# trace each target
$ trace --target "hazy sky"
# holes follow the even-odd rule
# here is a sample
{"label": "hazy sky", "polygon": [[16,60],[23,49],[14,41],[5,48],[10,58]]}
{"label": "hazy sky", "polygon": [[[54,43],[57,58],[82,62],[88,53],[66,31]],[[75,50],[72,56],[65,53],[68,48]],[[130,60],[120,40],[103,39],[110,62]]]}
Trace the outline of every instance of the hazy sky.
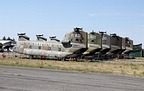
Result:
{"label": "hazy sky", "polygon": [[36,34],[44,34],[45,37],[49,38],[49,36],[55,35],[61,40],[62,40],[66,32],[74,31],[73,30],[74,27],[82,27],[85,31],[89,32],[93,30],[97,32],[102,31],[107,31],[108,34],[113,33],[115,33],[120,36],[124,37],[128,37],[134,41],[134,44],[143,43],[143,48],[144,46],[144,0],[0,0],[0,39],[4,36],[8,37],[9,36],[16,39],[17,41],[17,33],[24,32],[26,32],[28,36],[30,36],[32,40],[36,40]]}

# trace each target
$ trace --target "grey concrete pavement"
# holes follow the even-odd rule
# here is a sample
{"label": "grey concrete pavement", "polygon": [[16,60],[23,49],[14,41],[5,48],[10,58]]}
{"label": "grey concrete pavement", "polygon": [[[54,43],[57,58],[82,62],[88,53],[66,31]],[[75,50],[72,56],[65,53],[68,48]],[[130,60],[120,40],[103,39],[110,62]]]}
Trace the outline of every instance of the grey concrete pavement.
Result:
{"label": "grey concrete pavement", "polygon": [[30,68],[16,67],[12,67],[0,66],[0,91],[144,91],[144,78],[138,77],[122,76],[110,75],[106,74],[90,73],[83,73],[66,71],[62,71],[45,69]]}

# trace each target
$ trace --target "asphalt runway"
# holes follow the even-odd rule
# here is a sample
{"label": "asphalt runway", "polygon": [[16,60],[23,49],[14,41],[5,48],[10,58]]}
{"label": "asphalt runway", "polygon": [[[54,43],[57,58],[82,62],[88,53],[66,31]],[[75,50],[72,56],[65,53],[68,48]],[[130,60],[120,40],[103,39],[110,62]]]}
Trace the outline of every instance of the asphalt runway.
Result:
{"label": "asphalt runway", "polygon": [[144,78],[139,77],[121,76],[104,74],[94,73],[84,73],[67,71],[63,71],[44,69],[30,68],[16,67],[12,67],[0,66],[0,91],[144,91]]}

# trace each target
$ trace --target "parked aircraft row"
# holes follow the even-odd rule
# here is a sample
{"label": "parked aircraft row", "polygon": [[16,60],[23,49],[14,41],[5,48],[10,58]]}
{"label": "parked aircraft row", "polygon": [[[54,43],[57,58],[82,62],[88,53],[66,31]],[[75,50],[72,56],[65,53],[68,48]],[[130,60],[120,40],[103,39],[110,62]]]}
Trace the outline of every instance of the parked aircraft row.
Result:
{"label": "parked aircraft row", "polygon": [[42,35],[35,35],[37,36],[37,40],[35,41],[30,40],[30,38],[24,33],[22,33],[18,34],[19,40],[16,44],[14,48],[13,48],[15,52],[22,54],[28,55],[31,57],[39,57],[49,59],[67,59],[71,58],[76,59],[80,58],[81,59],[89,59],[93,60],[98,59],[104,60],[102,59],[109,59],[117,57],[122,58],[129,52],[133,50],[133,41],[127,37],[123,38],[115,34],[111,34],[109,35],[105,33],[107,32],[95,32],[93,31],[89,33],[83,31],[83,28],[74,28],[74,31],[70,32],[65,35],[63,40],[61,41],[57,39],[56,40],[56,36],[52,36],[49,41]]}

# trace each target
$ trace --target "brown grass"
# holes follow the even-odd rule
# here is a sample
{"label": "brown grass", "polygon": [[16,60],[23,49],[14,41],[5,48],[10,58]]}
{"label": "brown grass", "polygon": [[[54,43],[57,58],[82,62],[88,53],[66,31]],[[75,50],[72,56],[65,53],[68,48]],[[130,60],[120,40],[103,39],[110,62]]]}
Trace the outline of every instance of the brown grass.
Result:
{"label": "brown grass", "polygon": [[[133,64],[128,61],[128,62],[123,63],[119,60],[115,60],[116,63],[106,62],[82,62],[66,61],[62,61],[46,60],[36,60],[32,59],[34,60],[27,59],[11,58],[5,58],[7,59],[0,58],[0,65],[15,66],[31,67],[38,68],[46,68],[50,69],[67,70],[71,70],[85,72],[89,72],[106,73],[117,74],[122,75],[120,74],[124,75],[139,76],[144,76],[144,65],[137,64]],[[141,61],[143,61],[142,59]]]}

